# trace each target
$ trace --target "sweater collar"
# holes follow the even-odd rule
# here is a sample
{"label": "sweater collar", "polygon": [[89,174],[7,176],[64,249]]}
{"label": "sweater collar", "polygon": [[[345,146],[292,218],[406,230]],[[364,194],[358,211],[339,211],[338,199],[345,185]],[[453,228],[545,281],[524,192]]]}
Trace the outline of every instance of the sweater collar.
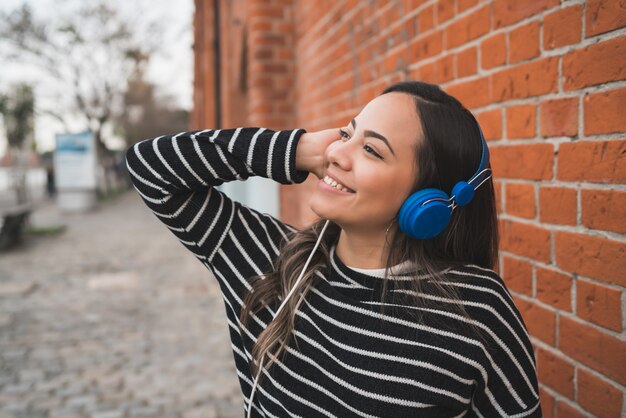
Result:
{"label": "sweater collar", "polygon": [[[334,282],[339,283],[342,287],[358,289],[367,289],[372,290],[376,293],[382,292],[384,279],[381,274],[376,274],[378,269],[370,269],[374,272],[363,271],[355,270],[347,266],[338,256],[336,250],[336,243],[330,249],[330,254],[332,278]],[[408,261],[397,265],[391,268],[388,278],[389,281],[387,289],[390,290],[395,287],[394,282],[400,281],[413,280],[418,273],[412,262]]]}

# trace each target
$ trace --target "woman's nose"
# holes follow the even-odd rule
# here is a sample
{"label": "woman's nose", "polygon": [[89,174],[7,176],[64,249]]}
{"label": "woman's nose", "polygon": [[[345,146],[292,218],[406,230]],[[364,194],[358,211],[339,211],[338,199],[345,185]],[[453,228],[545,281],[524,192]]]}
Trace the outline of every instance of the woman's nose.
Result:
{"label": "woman's nose", "polygon": [[351,169],[352,163],[352,156],[354,155],[353,142],[353,138],[348,139],[350,140],[338,141],[328,146],[327,151],[326,157],[329,163],[338,166],[343,170],[347,170]]}

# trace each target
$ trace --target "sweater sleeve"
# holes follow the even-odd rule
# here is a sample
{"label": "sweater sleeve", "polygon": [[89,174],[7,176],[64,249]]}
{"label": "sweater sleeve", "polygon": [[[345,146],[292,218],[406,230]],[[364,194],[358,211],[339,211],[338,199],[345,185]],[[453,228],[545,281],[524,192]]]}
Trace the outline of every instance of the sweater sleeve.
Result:
{"label": "sweater sleeve", "polygon": [[488,274],[483,271],[482,273],[491,280],[483,292],[483,297],[473,310],[476,323],[484,332],[485,342],[484,349],[477,359],[483,371],[477,381],[468,416],[473,417],[520,417],[533,418],[542,416],[534,350],[524,321],[501,277],[495,273]]}
{"label": "sweater sleeve", "polygon": [[126,153],[126,161],[133,185],[147,206],[169,229],[187,249],[215,274],[226,297],[233,304],[239,305],[250,285],[248,281],[251,276],[266,272],[272,267],[281,242],[294,228],[267,214],[261,213],[231,199],[227,195],[213,187],[229,181],[246,179],[251,176],[261,176],[285,184],[302,183],[310,173],[295,169],[296,146],[305,129],[274,131],[265,128],[247,127],[233,129],[193,131],[144,140],[129,148]]}

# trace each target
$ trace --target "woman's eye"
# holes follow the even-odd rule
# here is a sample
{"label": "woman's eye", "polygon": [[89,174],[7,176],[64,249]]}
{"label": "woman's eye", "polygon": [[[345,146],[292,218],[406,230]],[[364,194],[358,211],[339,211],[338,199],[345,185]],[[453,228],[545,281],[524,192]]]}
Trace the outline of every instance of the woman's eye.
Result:
{"label": "woman's eye", "polygon": [[[384,158],[378,154],[375,150],[368,145],[366,145],[362,148],[367,152],[382,160],[384,160]],[[340,129],[339,130],[339,134],[343,141],[344,140],[348,140],[351,138],[350,137],[349,133],[344,130]]]}
{"label": "woman's eye", "polygon": [[366,144],[363,148],[368,152],[372,154],[378,158],[382,160],[385,159],[377,153],[371,147],[367,145]]}

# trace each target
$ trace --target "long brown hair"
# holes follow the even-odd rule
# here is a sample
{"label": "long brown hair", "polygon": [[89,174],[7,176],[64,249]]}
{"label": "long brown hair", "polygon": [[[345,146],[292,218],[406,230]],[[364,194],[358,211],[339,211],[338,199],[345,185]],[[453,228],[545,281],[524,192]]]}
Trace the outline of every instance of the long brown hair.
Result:
{"label": "long brown hair", "polygon": [[[411,238],[396,227],[386,240],[385,250],[387,254],[381,305],[383,311],[390,267],[408,260],[418,267],[420,276],[428,275],[432,284],[425,295],[423,281],[416,279],[402,282],[405,287],[403,306],[415,307],[408,313],[419,322],[423,322],[427,311],[419,308],[441,308],[438,298],[452,299],[451,310],[469,319],[455,286],[446,286],[445,270],[469,264],[492,269],[498,258],[498,227],[493,184],[490,178],[477,190],[471,203],[453,211],[450,223],[442,233],[432,239],[420,240]],[[457,100],[444,92],[436,85],[415,81],[403,81],[386,88],[382,94],[399,91],[414,97],[424,138],[415,142],[415,163],[419,176],[415,181],[412,191],[435,186],[449,193],[458,180],[468,180],[477,169],[481,154],[482,146],[478,124],[472,114]],[[272,272],[253,278],[252,289],[244,300],[240,320],[246,326],[254,313],[275,302],[284,300],[299,275],[317,240],[326,220],[319,220],[303,230],[291,233],[282,244]],[[340,227],[331,220],[303,278],[282,311],[260,334],[252,350],[252,370],[255,375],[264,354],[269,354],[269,361],[263,367],[268,369],[281,354],[289,343],[294,327],[296,312],[318,277],[315,272],[330,265],[331,249],[339,237]],[[479,329],[468,321],[468,329],[480,339],[484,341]],[[428,317],[430,323],[437,323],[437,318]]]}

